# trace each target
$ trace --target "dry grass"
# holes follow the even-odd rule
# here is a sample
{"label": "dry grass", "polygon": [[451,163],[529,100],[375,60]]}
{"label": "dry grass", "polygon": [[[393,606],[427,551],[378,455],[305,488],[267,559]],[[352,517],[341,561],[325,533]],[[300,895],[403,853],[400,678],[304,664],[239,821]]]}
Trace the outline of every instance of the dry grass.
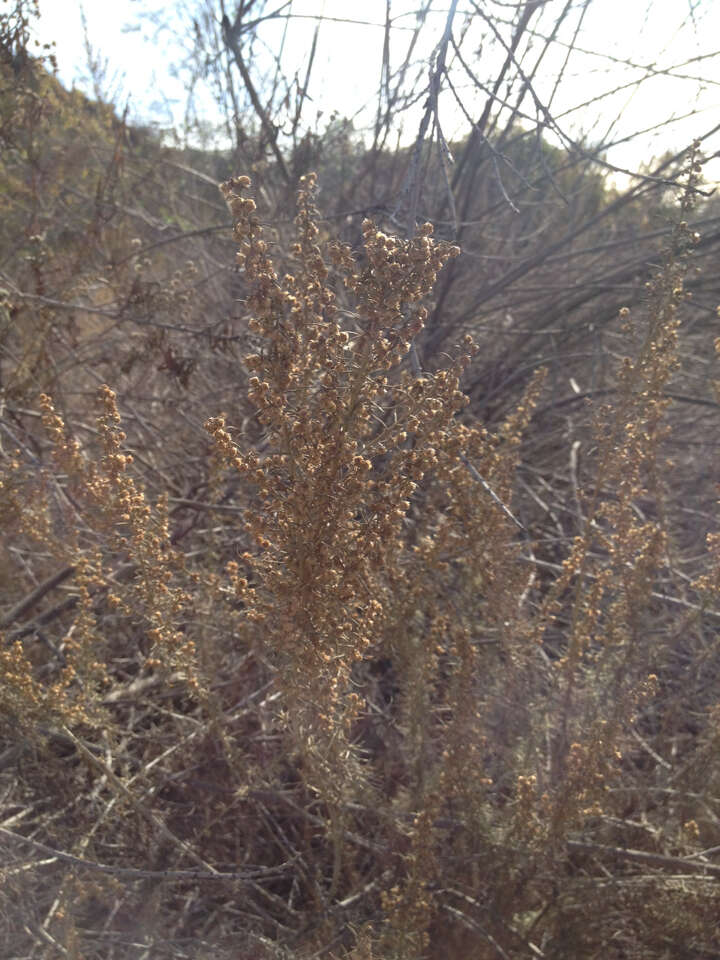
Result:
{"label": "dry grass", "polygon": [[[40,471],[20,448],[4,452],[2,485],[7,606],[3,622],[3,944],[7,956],[346,956],[354,958],[672,956],[682,941],[693,956],[712,955],[718,868],[703,851],[717,844],[717,711],[705,693],[691,722],[679,714],[678,635],[705,680],[717,667],[717,643],[700,629],[717,598],[716,540],[711,542],[705,570],[675,607],[655,588],[671,548],[662,490],[666,388],[676,366],[684,274],[694,241],[685,224],[696,171],[691,159],[681,215],[666,260],[649,290],[646,317],[623,317],[636,350],[619,368],[616,400],[594,411],[591,481],[575,490],[581,530],[556,571],[534,563],[533,541],[511,516],[517,465],[542,387],[541,373],[496,434],[472,420],[460,382],[478,348],[468,335],[443,367],[416,378],[403,362],[426,317],[426,298],[455,247],[433,240],[429,224],[410,242],[386,235],[366,220],[362,257],[320,233],[310,176],[300,186],[295,241],[279,275],[243,177],[223,183],[248,290],[244,306],[255,351],[244,359],[259,443],[249,445],[226,413],[211,414],[202,507],[214,520],[188,550],[168,519],[168,492],[151,499],[122,432],[115,394],[105,385],[97,392],[95,425],[86,444],[74,437],[49,397],[41,397]],[[22,555],[45,582],[23,597]]]}
{"label": "dry grass", "polygon": [[[706,958],[720,955],[717,934],[720,821],[718,734],[720,539],[701,545],[686,483],[708,484],[708,459],[668,458],[669,445],[692,433],[670,403],[692,374],[703,329],[683,327],[697,236],[691,224],[699,167],[691,150],[675,224],[641,307],[620,310],[602,392],[565,416],[555,374],[535,373],[485,422],[476,399],[478,370],[492,368],[498,345],[457,318],[466,288],[449,288],[445,324],[426,330],[434,302],[462,259],[426,225],[406,241],[365,219],[355,248],[329,234],[315,206],[315,176],[302,178],[291,238],[282,224],[262,225],[245,176],[221,185],[233,222],[238,273],[212,274],[228,247],[210,233],[190,238],[212,252],[178,268],[161,235],[140,233],[137,220],[188,219],[215,203],[174,180],[159,202],[163,150],[133,155],[113,117],[94,116],[80,137],[105,136],[95,192],[67,201],[57,184],[83,182],[74,167],[54,181],[36,147],[42,137],[50,157],[63,151],[48,111],[74,121],[78,114],[44,74],[15,76],[1,63],[12,97],[0,98],[0,133],[9,149],[0,163],[6,194],[0,322],[0,839],[0,951],[3,957],[414,960],[418,958]],[[413,371],[409,349],[431,337],[444,345],[426,371]],[[31,93],[46,83],[43,113]]]}

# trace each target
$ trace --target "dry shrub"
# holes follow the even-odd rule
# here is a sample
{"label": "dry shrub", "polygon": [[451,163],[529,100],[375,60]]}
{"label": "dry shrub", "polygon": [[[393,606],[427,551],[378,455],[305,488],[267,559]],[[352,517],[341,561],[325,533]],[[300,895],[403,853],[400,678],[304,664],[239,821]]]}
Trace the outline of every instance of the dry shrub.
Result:
{"label": "dry shrub", "polygon": [[[22,448],[4,452],[0,507],[9,532],[1,565],[9,589],[2,634],[2,713],[8,750],[2,757],[5,856],[1,935],[8,955],[252,957],[348,956],[358,960],[433,957],[658,957],[711,950],[718,899],[707,848],[717,845],[717,710],[708,694],[690,737],[670,711],[676,632],[699,622],[700,605],[687,598],[678,619],[656,583],[672,545],[662,499],[664,396],[676,362],[684,272],[694,241],[684,222],[697,168],[692,158],[682,214],[664,265],[649,291],[646,321],[627,326],[637,348],[619,370],[617,401],[595,412],[592,482],[575,490],[582,529],[557,570],[537,563],[531,534],[512,517],[516,473],[544,379],[541,371],[495,434],[474,420],[461,387],[477,347],[468,334],[438,369],[415,377],[403,361],[424,324],[435,278],[458,249],[433,239],[430,224],[407,242],[363,223],[363,255],[322,235],[314,202],[314,176],[301,181],[294,245],[273,258],[244,176],[221,186],[234,219],[252,353],[245,357],[251,411],[244,426],[223,410],[207,410],[205,458],[191,466],[208,526],[171,529],[167,494],[148,496],[149,470],[128,448],[114,392],[102,386],[90,442],[79,441],[47,395],[38,402],[45,435],[34,435],[38,470]],[[717,599],[718,559],[712,554],[695,586],[710,609]],[[17,556],[45,579],[25,596]],[[717,672],[717,641],[704,637],[704,669]],[[31,618],[32,609],[59,588],[67,595]],[[681,768],[662,756],[673,743],[685,752]],[[653,502],[653,515],[639,515],[637,503]]]}

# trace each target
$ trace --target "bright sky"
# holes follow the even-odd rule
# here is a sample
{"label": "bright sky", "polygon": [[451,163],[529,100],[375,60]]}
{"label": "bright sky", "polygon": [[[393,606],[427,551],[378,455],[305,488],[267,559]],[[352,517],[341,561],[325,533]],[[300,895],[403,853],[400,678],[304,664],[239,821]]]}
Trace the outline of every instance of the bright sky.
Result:
{"label": "bright sky", "polygon": [[[620,166],[633,167],[669,149],[685,147],[692,139],[720,123],[720,0],[595,0],[589,4],[575,42],[578,49],[569,62],[562,83],[552,92],[585,3],[579,1],[558,35],[558,41],[533,80],[539,99],[549,103],[563,130],[575,136],[582,132],[592,140],[619,137],[651,128],[674,116],[673,128],[644,134],[628,145],[615,147],[608,158]],[[370,108],[359,115],[359,125],[372,122],[374,98],[380,79],[386,0],[294,0],[283,52],[285,75],[304,75],[317,15],[356,22],[323,22],[310,89],[313,106],[306,119],[313,124],[316,113],[352,116],[370,103]],[[92,47],[108,61],[109,77],[116,77],[120,106],[129,98],[131,117],[165,126],[182,117],[186,94],[180,81],[169,72],[175,41],[171,29],[157,30],[145,15],[174,7],[158,0],[83,0]],[[79,0],[40,0],[41,18],[38,35],[42,41],[56,40],[60,79],[89,91]],[[480,80],[490,83],[497,72],[499,52],[490,51],[475,59],[485,27],[476,14],[462,43]],[[399,64],[412,31],[418,0],[393,0],[392,13],[407,11],[392,34],[391,58]],[[441,100],[441,118],[447,140],[466,133],[469,125],[447,91]],[[479,116],[486,96],[473,88],[459,68],[454,82],[471,117]],[[415,57],[427,57],[440,37],[447,11],[438,5],[438,14],[424,26],[425,41],[416,48]],[[269,54],[279,52],[286,20],[263,23],[260,36]],[[532,22],[539,35],[547,34],[566,0],[550,0]],[[409,117],[404,139],[410,141],[416,130],[422,102]],[[471,4],[460,0],[456,22],[456,35]],[[706,153],[720,150],[720,133],[705,145]],[[622,88],[587,108],[580,105],[615,88]],[[720,180],[720,160],[705,172]],[[679,119],[695,108],[700,113],[691,119]],[[482,9],[504,10],[483,0]],[[533,47],[540,52],[540,36]],[[532,53],[523,65],[534,62]],[[631,60],[631,66],[616,61]]]}

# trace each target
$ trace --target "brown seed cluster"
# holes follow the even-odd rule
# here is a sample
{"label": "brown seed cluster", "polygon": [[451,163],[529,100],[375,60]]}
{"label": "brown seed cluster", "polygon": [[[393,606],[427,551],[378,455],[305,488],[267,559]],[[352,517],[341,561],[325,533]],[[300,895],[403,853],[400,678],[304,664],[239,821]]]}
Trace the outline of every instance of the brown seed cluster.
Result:
{"label": "brown seed cluster", "polygon": [[[221,186],[236,221],[235,234],[241,248],[237,258],[252,286],[247,301],[250,328],[259,335],[259,351],[246,357],[250,395],[270,440],[267,455],[240,451],[221,416],[205,423],[219,451],[246,479],[256,493],[245,520],[247,542],[255,547],[243,556],[247,571],[239,578],[235,566],[229,572],[245,604],[243,621],[256,627],[264,648],[281,666],[298,717],[306,706],[336,737],[338,728],[348,731],[357,714],[359,699],[348,695],[351,672],[393,630],[424,588],[413,580],[413,571],[450,544],[426,509],[437,496],[450,500],[467,479],[460,456],[485,450],[484,434],[461,424],[454,415],[468,403],[459,381],[476,348],[468,336],[451,366],[418,379],[398,368],[427,316],[423,303],[444,263],[458,252],[452,245],[434,242],[429,224],[410,242],[383,234],[370,220],[363,223],[364,257],[360,263],[348,247],[334,242],[323,252],[313,197],[314,177],[305,178],[299,191],[292,273],[278,278],[252,201],[241,196],[249,181],[240,177]],[[434,546],[421,549],[417,539]],[[425,525],[424,539],[416,534]]]}

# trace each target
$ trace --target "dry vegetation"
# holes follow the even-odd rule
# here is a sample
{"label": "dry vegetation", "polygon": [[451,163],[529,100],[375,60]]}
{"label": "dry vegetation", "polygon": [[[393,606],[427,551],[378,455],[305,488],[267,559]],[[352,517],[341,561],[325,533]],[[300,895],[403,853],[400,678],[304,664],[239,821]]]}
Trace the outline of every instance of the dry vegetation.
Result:
{"label": "dry vegetation", "polygon": [[[701,269],[718,256],[718,216],[702,185],[698,143],[622,195],[586,164],[542,144],[534,154],[517,126],[493,132],[495,147],[523,173],[500,182],[475,139],[462,143],[452,230],[440,167],[421,195],[436,229],[410,203],[403,237],[389,214],[413,155],[354,147],[351,136],[301,139],[281,167],[263,124],[233,153],[180,150],[128,125],[110,108],[63,90],[42,60],[27,56],[27,3],[0,14],[0,720],[0,953],[3,958],[453,960],[718,958],[720,902],[720,546],[715,507],[713,344],[718,277]],[[489,221],[498,240],[482,276],[471,254]],[[544,206],[521,207],[534,170]],[[311,143],[320,178],[302,169]],[[321,212],[324,178],[337,207]],[[527,223],[516,222],[503,194],[510,194]],[[254,176],[230,176],[243,160]]]}

